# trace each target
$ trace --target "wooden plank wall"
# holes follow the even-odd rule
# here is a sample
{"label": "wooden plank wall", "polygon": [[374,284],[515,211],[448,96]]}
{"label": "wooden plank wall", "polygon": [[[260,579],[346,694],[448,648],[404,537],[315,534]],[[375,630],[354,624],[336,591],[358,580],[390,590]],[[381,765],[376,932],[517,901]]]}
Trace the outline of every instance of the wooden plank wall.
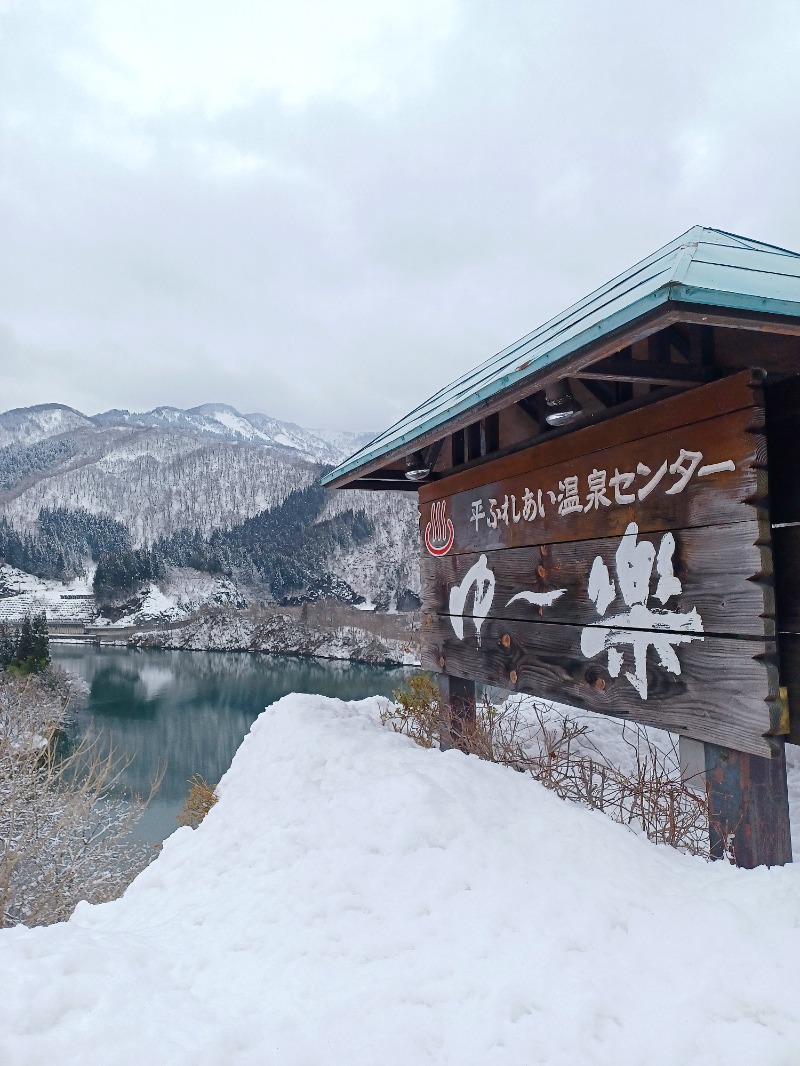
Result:
{"label": "wooden plank wall", "polygon": [[748,371],[433,483],[420,489],[423,604],[423,667],[616,715],[752,754],[778,756],[782,746],[773,740],[789,728],[779,690],[773,563],[768,506],[764,401],[759,378]]}
{"label": "wooden plank wall", "polygon": [[789,741],[800,745],[800,378],[794,377],[771,386],[765,391],[768,447],[770,460],[769,485],[772,518],[777,619],[781,680],[786,689],[791,725]]}

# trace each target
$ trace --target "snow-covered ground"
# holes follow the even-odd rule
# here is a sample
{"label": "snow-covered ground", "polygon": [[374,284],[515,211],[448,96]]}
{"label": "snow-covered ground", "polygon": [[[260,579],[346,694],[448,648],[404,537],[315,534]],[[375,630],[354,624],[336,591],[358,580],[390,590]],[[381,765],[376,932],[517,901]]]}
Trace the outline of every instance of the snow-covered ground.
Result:
{"label": "snow-covered ground", "polygon": [[92,592],[93,566],[84,577],[76,578],[67,584],[58,581],[44,580],[4,564],[0,564],[0,623],[14,624],[31,615],[45,613],[49,622],[54,623],[70,621],[89,623],[94,620],[96,610]]}
{"label": "snow-covered ground", "polygon": [[[17,623],[29,615],[44,612],[50,623],[73,622],[102,625],[108,620],[98,616],[92,588],[95,565],[88,560],[84,562],[87,574],[68,583],[40,578],[0,563],[0,622]],[[168,622],[185,619],[203,609],[224,607],[241,608],[247,604],[231,579],[182,568],[172,568],[163,582],[147,584],[129,611],[113,624],[121,627],[139,625],[160,621]]]}
{"label": "snow-covered ground", "polygon": [[412,641],[378,636],[356,625],[327,626],[320,624],[311,625],[285,614],[277,613],[258,618],[236,613],[216,613],[194,620],[177,630],[157,630],[135,635],[130,642],[134,646],[187,650],[246,651],[307,656],[329,659],[391,665],[418,666],[420,662],[418,646]]}
{"label": "snow-covered ground", "polygon": [[800,1055],[800,1005],[793,993],[800,957],[800,869],[742,871],[654,846],[601,815],[564,803],[522,774],[460,754],[426,750],[378,725],[379,699],[354,704],[293,694],[271,707],[257,720],[220,785],[221,798],[198,831],[179,829],[120,901],[95,908],[81,904],[69,923],[37,930],[20,928],[0,934],[0,1062],[21,1066],[57,1062],[91,1064],[280,1064],[350,1066],[528,1064],[643,1066],[789,1066]]}
{"label": "snow-covered ground", "polygon": [[183,620],[205,608],[233,607],[242,608],[247,604],[233,581],[227,578],[216,576],[185,568],[171,568],[167,577],[158,583],[152,582],[145,586],[141,594],[136,597],[135,606],[114,622],[115,626],[121,627],[142,625],[154,622],[170,622]]}

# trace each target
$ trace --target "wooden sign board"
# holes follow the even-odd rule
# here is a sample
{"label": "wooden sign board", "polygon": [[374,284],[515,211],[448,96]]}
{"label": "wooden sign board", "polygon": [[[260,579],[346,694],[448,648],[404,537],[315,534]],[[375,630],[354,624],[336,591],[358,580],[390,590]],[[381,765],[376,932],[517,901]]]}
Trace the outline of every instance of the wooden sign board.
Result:
{"label": "wooden sign board", "polygon": [[789,731],[779,688],[763,401],[758,381],[745,372],[424,486],[420,492],[424,668],[634,720],[762,757],[780,754],[781,746],[772,739]]}

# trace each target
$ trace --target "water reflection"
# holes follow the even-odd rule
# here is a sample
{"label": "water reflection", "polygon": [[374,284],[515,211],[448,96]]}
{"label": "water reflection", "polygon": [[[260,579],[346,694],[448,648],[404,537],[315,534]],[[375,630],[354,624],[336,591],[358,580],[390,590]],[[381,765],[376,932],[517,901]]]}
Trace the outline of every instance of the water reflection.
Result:
{"label": "water reflection", "polygon": [[87,681],[90,691],[86,707],[79,714],[78,731],[98,733],[123,759],[134,758],[122,775],[121,786],[145,795],[162,765],[167,767],[161,788],[139,827],[139,834],[147,840],[161,840],[176,828],[175,816],[185,800],[188,779],[196,772],[215,783],[225,771],[246,732],[264,707],[290,692],[316,693],[351,700],[377,694],[389,695],[408,675],[408,671],[329,661],[234,653],[145,650],[83,645],[52,644],[52,660]]}

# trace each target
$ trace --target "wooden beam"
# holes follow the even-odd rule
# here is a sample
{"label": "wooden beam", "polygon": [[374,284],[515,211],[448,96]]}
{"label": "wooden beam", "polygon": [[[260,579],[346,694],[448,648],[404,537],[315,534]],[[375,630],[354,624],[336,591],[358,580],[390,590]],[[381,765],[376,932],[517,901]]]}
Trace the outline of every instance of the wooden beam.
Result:
{"label": "wooden beam", "polygon": [[[458,464],[454,462],[453,468],[447,472],[447,476],[472,470],[501,458],[512,456],[533,446],[537,446],[569,435],[577,430],[600,426],[610,420],[669,398],[685,395],[685,389],[677,386],[658,386],[649,395],[634,397],[631,400],[613,407],[594,410],[584,410],[569,423],[560,427],[549,427],[539,434],[517,440],[513,445],[498,450],[497,454]],[[430,481],[438,480],[438,474],[431,477]],[[343,485],[338,487],[355,487],[355,485]]]}
{"label": "wooden beam", "polygon": [[418,491],[419,483],[411,482],[402,475],[399,479],[380,477],[374,474],[355,480],[348,484],[347,488],[370,491]]}
{"label": "wooden beam", "polygon": [[481,420],[481,456],[489,456],[495,454],[499,448],[499,414],[496,413],[488,415]]}
{"label": "wooden beam", "polygon": [[676,677],[653,651],[646,660],[647,694],[640,698],[629,677],[630,657],[625,671],[610,670],[608,655],[586,656],[581,625],[486,618],[482,623],[478,648],[471,618],[461,640],[447,615],[425,616],[421,662],[423,670],[459,675],[468,674],[476,681],[618,717],[769,758],[779,757],[783,749],[783,738],[772,734],[781,723],[775,641],[704,636],[680,647],[680,677]]}
{"label": "wooden beam", "polygon": [[592,397],[600,402],[604,408],[610,408],[615,406],[615,395],[612,387],[602,381],[580,377],[575,379],[581,386],[589,392]]}
{"label": "wooden beam", "polygon": [[[755,418],[764,419],[760,408],[753,409],[754,379],[746,372],[713,383],[704,390],[672,397],[651,409],[638,408],[638,412],[581,429],[579,434],[549,435],[532,449],[518,450],[492,461],[492,471],[485,471],[476,465],[454,473],[447,478],[446,495],[451,496],[480,486],[487,487],[511,478],[522,478],[522,485],[503,484],[502,493],[516,493],[521,498],[528,473],[604,449],[608,464],[624,462],[625,456],[615,457],[611,450],[648,436],[645,448],[655,464],[652,469],[657,470],[664,458],[675,450],[675,430],[691,426],[691,439],[711,457],[706,461],[717,461],[720,444],[715,427],[707,421],[722,415],[734,420],[724,425],[737,427],[735,434],[738,441],[735,454],[718,456],[722,459],[732,458],[747,464],[730,475],[735,480],[747,476],[748,482],[744,496],[766,493],[766,472],[759,466],[765,450],[763,439],[752,435],[750,431],[759,429]],[[422,487],[421,502],[427,503],[439,497],[442,490],[438,487]],[[470,496],[454,505],[465,507],[465,528],[470,530]],[[584,468],[571,471],[585,479]],[[680,521],[672,521],[673,528],[682,528]],[[648,462],[643,450],[638,461]],[[689,448],[687,435],[680,446]],[[464,544],[464,550],[473,550],[473,544]],[[523,525],[514,523],[513,529],[519,531]],[[706,522],[713,522],[710,514],[705,515]],[[657,434],[665,434],[664,440],[658,441]],[[672,495],[666,498],[675,501],[679,498]],[[549,510],[547,522],[553,517]],[[540,525],[537,536],[543,532]]]}
{"label": "wooden beam", "polygon": [[537,402],[536,395],[522,397],[515,402],[536,425],[541,428],[543,420],[541,408],[540,404]]}
{"label": "wooden beam", "polygon": [[[479,401],[467,410],[420,434],[414,439],[395,446],[359,469],[336,479],[328,488],[342,488],[414,450],[425,447],[445,434],[453,433],[488,413],[498,412],[528,395],[560,380],[566,375],[579,378],[585,369],[675,323],[692,323],[708,327],[720,327],[800,337],[800,320],[791,316],[768,314],[761,315],[733,310],[715,311],[701,305],[668,303],[643,316],[630,325],[613,332],[599,341],[587,344],[583,350],[549,364],[528,377],[516,381],[487,399]],[[577,420],[557,432],[570,432],[579,425],[595,419],[599,412],[586,415],[582,423]],[[681,387],[702,384],[694,380],[684,382]],[[735,367],[743,369],[753,364],[749,361]],[[644,398],[638,397],[632,402],[640,404]],[[671,387],[679,387],[673,380]]]}
{"label": "wooden beam", "polygon": [[467,749],[469,735],[476,727],[476,689],[474,681],[447,675],[440,675],[438,680],[439,684],[439,717],[440,749],[444,751],[452,748]]}
{"label": "wooden beam", "polygon": [[713,366],[715,362],[715,338],[714,327],[704,323],[700,328],[700,339],[701,361],[704,366]]}
{"label": "wooden beam", "polygon": [[711,327],[733,328],[798,337],[800,336],[800,321],[797,317],[765,313],[761,315],[735,309],[716,311],[702,305],[674,304],[669,306],[679,309],[673,320],[689,323],[697,323]]}
{"label": "wooden beam", "polygon": [[581,370],[576,376],[585,381],[595,380],[655,384],[666,384],[690,386],[706,383],[714,377],[714,371],[706,368],[660,362],[646,362],[611,358]]}
{"label": "wooden beam", "polygon": [[[616,538],[600,538],[451,554],[437,559],[424,552],[420,561],[422,613],[450,615],[449,595],[452,588],[461,584],[483,556],[495,579],[494,594],[485,617],[533,622],[538,625],[557,623],[603,626],[593,601],[585,594],[596,558],[602,559],[609,573],[615,573],[615,556],[623,541]],[[681,589],[670,600],[670,610],[689,614],[695,607],[703,620],[703,633],[724,636],[773,637],[775,633],[775,607],[771,576],[771,552],[760,541],[761,526],[754,515],[751,520],[730,525],[675,530],[675,574]],[[523,589],[542,599],[549,595],[553,601],[546,608],[532,607],[529,599],[515,597]],[[641,537],[656,546],[662,536],[661,531]],[[637,543],[639,536],[627,535],[629,542]]]}
{"label": "wooden beam", "polygon": [[444,438],[441,438],[428,447],[424,453],[424,458],[425,464],[432,472],[438,460],[444,444]]}
{"label": "wooden beam", "polygon": [[466,435],[464,429],[458,429],[451,434],[451,447],[452,467],[460,467],[466,460]]}
{"label": "wooden beam", "polygon": [[666,330],[668,348],[671,347],[683,358],[689,363],[691,362],[691,346],[689,337],[682,332],[679,324],[675,323]]}

